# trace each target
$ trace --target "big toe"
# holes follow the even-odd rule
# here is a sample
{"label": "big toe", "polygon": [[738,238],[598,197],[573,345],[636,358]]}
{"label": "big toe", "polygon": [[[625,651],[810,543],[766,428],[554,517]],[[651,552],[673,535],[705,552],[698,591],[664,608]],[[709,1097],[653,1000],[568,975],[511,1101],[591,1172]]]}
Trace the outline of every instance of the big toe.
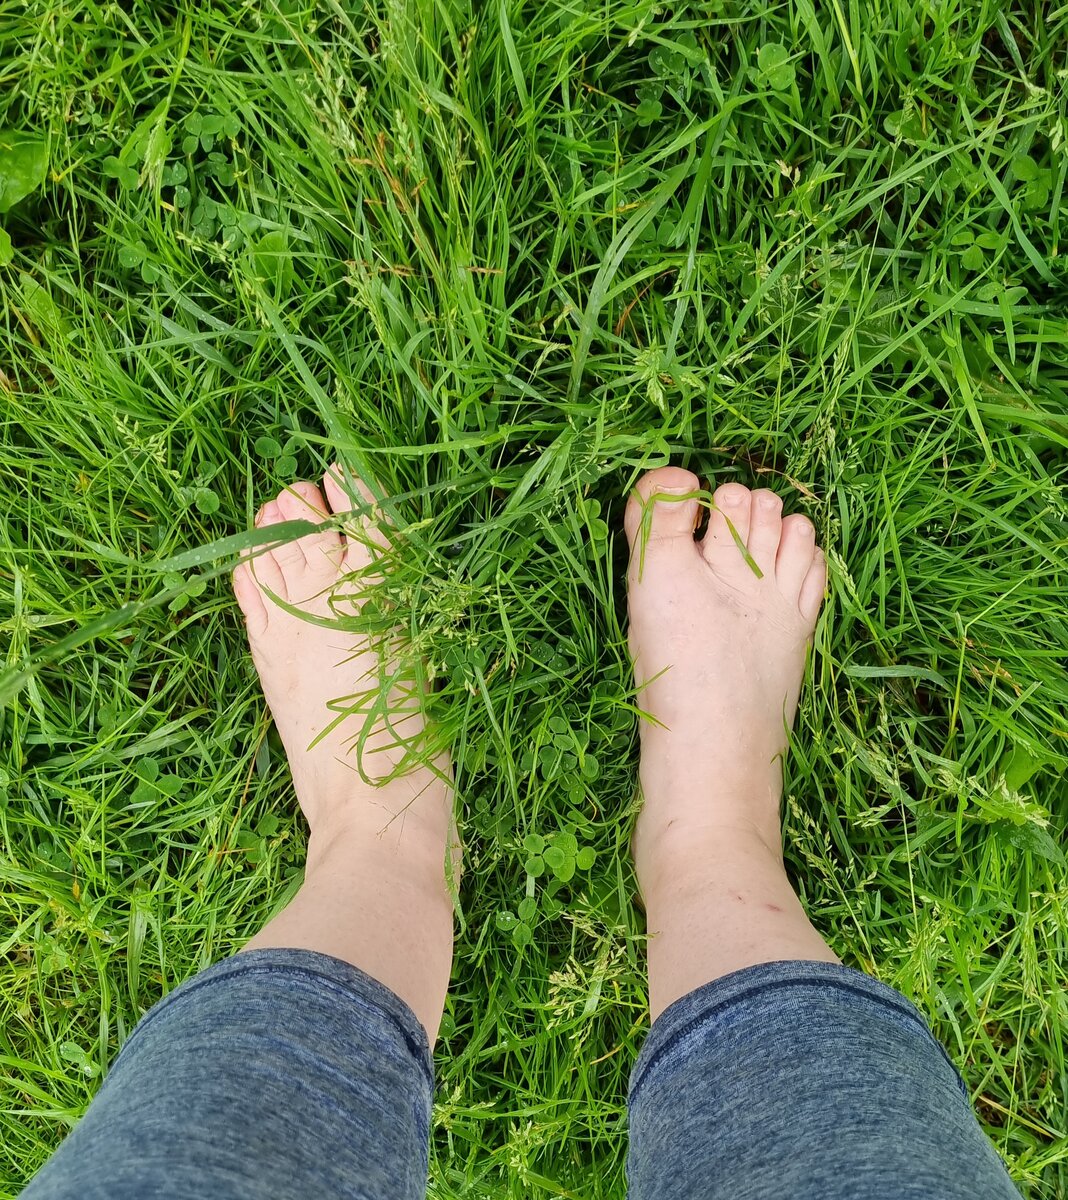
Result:
{"label": "big toe", "polygon": [[348,571],[361,571],[374,562],[382,551],[388,549],[391,543],[385,528],[385,521],[375,493],[362,479],[346,471],[340,463],[335,463],[324,476],[323,488],[332,510],[336,514],[354,513],[354,517],[345,523],[346,543],[345,566]]}
{"label": "big toe", "polygon": [[320,527],[261,551],[247,553],[235,570],[233,580],[235,594],[251,635],[258,636],[265,632],[275,601],[298,603],[320,594],[337,574],[342,548],[338,533],[324,524],[330,514],[321,493],[315,485],[305,481],[294,484],[262,507],[256,516],[255,527],[262,529],[295,521],[304,521]]}
{"label": "big toe", "polygon": [[697,495],[701,488],[699,479],[691,471],[671,466],[648,471],[638,482],[629,498],[624,518],[624,525],[632,550],[640,549],[642,553],[659,545],[678,543],[693,545],[693,535],[700,507]]}
{"label": "big toe", "polygon": [[[313,523],[317,528],[300,536],[281,543],[272,550],[273,557],[285,576],[286,590],[291,598],[300,598],[298,594],[304,585],[324,585],[332,577],[336,577],[340,563],[341,543],[337,531],[325,524],[330,514],[320,490],[311,482],[301,481],[282,491],[274,502],[273,512],[277,514],[278,523],[300,521]],[[276,523],[267,519],[264,524]]]}
{"label": "big toe", "polygon": [[798,606],[803,618],[810,628],[814,628],[819,611],[827,590],[828,577],[826,556],[821,548],[817,546],[814,552],[811,566],[802,584],[798,599]]}

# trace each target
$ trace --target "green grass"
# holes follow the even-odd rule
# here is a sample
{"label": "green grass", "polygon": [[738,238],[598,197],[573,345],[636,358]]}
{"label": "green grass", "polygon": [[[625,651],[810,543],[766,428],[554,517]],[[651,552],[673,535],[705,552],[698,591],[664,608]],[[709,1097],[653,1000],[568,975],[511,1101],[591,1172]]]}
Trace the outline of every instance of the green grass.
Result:
{"label": "green grass", "polygon": [[[15,256],[0,272],[0,623],[9,664],[0,719],[0,1193],[13,1195],[82,1112],[124,1036],[159,995],[247,938],[294,890],[306,836],[246,652],[225,574],[257,502],[338,456],[391,491],[402,537],[388,597],[439,677],[434,714],[454,746],[467,857],[454,979],[438,1063],[431,1197],[622,1197],[627,1073],[645,1031],[642,927],[627,856],[635,771],[635,717],[624,641],[619,511],[642,468],[682,462],[708,480],[768,484],[816,521],[833,567],[788,771],[787,856],[814,921],[842,957],[901,989],[925,1011],[963,1073],[986,1127],[1029,1197],[1068,1195],[1065,819],[1068,752],[1068,502],[1068,273],[1059,240],[1068,170],[1065,59],[1068,9],[1026,0],[638,3],[394,0],[365,9],[328,0],[209,0],[196,4],[34,0],[0,8],[0,124],[48,142],[44,185],[1,218]],[[579,846],[597,852],[566,881],[525,869],[542,837],[564,877]]]}

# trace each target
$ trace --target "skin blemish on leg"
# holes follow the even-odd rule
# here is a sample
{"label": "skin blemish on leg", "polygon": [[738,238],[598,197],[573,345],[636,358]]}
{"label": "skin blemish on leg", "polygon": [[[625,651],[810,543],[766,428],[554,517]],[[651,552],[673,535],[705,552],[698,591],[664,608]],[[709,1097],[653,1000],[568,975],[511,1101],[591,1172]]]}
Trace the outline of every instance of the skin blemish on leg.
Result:
{"label": "skin blemish on leg", "polygon": [[766,910],[777,913],[781,913],[785,910],[781,906],[771,903],[765,903]]}

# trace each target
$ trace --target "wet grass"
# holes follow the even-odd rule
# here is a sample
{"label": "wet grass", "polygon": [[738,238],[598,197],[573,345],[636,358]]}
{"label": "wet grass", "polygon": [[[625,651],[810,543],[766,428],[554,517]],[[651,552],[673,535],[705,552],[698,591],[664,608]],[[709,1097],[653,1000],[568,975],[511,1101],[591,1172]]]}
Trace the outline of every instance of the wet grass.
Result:
{"label": "wet grass", "polygon": [[432,1197],[621,1197],[626,1077],[645,1030],[642,927],[627,856],[637,746],[621,610],[619,515],[640,470],[672,460],[706,478],[772,486],[816,521],[833,569],[788,773],[787,858],[815,921],[842,958],[903,989],[930,1018],[965,1077],[985,1124],[1027,1195],[1059,1198],[1068,1187],[1063,973],[1068,911],[1063,852],[1068,744],[1067,273],[1059,240],[1068,161],[1064,50],[1068,11],[1037,3],[782,3],[474,5],[406,0],[365,8],[308,0],[182,5],[35,0],[0,10],[0,124],[47,143],[45,184],[0,218],[14,256],[0,271],[0,621],[8,664],[0,722],[0,1192],[11,1196],[78,1117],[128,1030],[162,992],[243,943],[299,881],[304,832],[246,653],[225,574],[258,500],[337,455],[391,492],[402,537],[387,599],[436,673],[435,717],[454,745],[468,858],[453,986],[439,1058]]}

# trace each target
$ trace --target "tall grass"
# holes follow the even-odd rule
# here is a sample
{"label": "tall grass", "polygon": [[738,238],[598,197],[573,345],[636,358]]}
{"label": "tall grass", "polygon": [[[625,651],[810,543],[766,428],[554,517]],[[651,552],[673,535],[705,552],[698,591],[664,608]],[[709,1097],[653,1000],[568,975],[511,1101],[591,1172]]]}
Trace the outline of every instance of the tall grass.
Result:
{"label": "tall grass", "polygon": [[671,460],[706,478],[772,486],[816,521],[833,570],[788,769],[787,855],[803,898],[837,953],[914,998],[949,1047],[990,1133],[1028,1196],[1061,1197],[1067,1187],[1064,949],[1068,928],[1063,840],[1068,739],[1067,502],[1068,277],[1059,239],[1068,163],[1064,49],[1068,10],[1035,3],[643,3],[237,0],[184,4],[33,0],[0,8],[0,125],[48,143],[45,184],[0,219],[14,249],[0,276],[0,618],[9,664],[0,719],[0,1193],[12,1196],[76,1120],[132,1024],[161,993],[243,942],[298,885],[304,841],[282,751],[266,715],[225,578],[259,500],[338,457],[386,489],[401,539],[388,599],[436,676],[433,713],[454,748],[467,859],[455,972],[438,1063],[431,1197],[622,1197],[627,1072],[646,1029],[642,925],[627,853],[635,774],[635,708],[624,641],[619,522],[622,502],[639,471]]}

